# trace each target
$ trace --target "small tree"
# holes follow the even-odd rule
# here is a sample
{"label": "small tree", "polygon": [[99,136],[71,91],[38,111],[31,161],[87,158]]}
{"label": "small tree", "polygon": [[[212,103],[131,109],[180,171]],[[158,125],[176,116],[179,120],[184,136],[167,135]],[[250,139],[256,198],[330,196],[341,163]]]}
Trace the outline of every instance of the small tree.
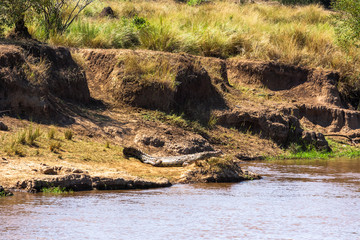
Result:
{"label": "small tree", "polygon": [[332,3],[333,9],[337,11],[335,18],[336,27],[335,29],[340,43],[343,47],[347,48],[349,44],[355,45],[356,47],[360,46],[360,0],[337,0]]}
{"label": "small tree", "polygon": [[20,37],[29,38],[31,37],[26,27],[25,26],[25,19],[24,21],[26,11],[30,8],[31,4],[31,1],[23,0],[1,0],[0,3],[0,22],[1,26],[11,26],[15,25],[14,33]]}
{"label": "small tree", "polygon": [[86,7],[96,0],[33,0],[32,6],[38,14],[42,16],[47,38],[48,38],[51,32],[56,32],[61,34],[68,29],[73,22]]}
{"label": "small tree", "polygon": [[36,13],[41,17],[41,21],[45,29],[47,38],[49,37],[51,32],[56,32],[62,34],[73,22],[85,8],[96,0],[0,0],[0,29],[2,25],[11,26],[15,25],[15,34],[20,37],[29,38],[31,37],[25,26],[25,15],[28,14],[30,15]]}

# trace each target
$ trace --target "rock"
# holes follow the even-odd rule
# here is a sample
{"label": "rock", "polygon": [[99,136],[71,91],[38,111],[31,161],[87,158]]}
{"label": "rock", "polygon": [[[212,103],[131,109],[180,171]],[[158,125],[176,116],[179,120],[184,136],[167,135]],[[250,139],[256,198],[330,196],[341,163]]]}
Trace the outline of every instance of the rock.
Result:
{"label": "rock", "polygon": [[123,178],[110,178],[98,177],[94,177],[93,180],[93,188],[97,189],[98,190],[109,190],[130,189],[143,189],[154,188],[167,187],[171,186],[171,184],[168,179],[160,179],[156,181],[148,181],[143,179],[137,178],[133,180],[127,180]]}
{"label": "rock", "polygon": [[[63,167],[64,166],[48,166],[45,164],[40,164],[44,167],[41,169],[40,168],[40,172],[47,175],[57,175],[67,173],[74,173],[78,174],[85,173],[83,170],[79,169]],[[35,169],[34,169],[33,171],[39,171]]]}
{"label": "rock", "polygon": [[14,194],[10,191],[5,189],[1,186],[0,187],[0,197],[14,196],[12,195]]}
{"label": "rock", "polygon": [[295,111],[295,116],[300,119],[305,118],[314,124],[319,125],[328,129],[328,132],[344,132],[355,131],[360,128],[360,112],[358,111],[346,109],[336,108],[332,107],[307,104],[303,104],[298,106],[298,111]]}
{"label": "rock", "polygon": [[16,187],[21,189],[25,189],[26,191],[34,193],[40,191],[44,188],[55,187],[60,187],[73,190],[75,191],[86,190],[92,190],[92,182],[91,177],[87,175],[75,174],[71,174],[65,176],[52,178],[42,179],[33,179],[27,180],[20,182],[17,183]]}
{"label": "rock", "polygon": [[110,7],[106,7],[101,11],[102,12],[98,15],[103,18],[103,17],[107,17],[114,18],[116,17],[112,8]]}
{"label": "rock", "polygon": [[41,168],[41,172],[44,174],[49,175],[57,175],[58,173],[55,169],[54,167],[46,167],[42,169]]}
{"label": "rock", "polygon": [[79,169],[76,169],[71,172],[75,173],[84,173],[83,170]]}
{"label": "rock", "polygon": [[23,181],[19,181],[16,185],[16,188],[23,189],[29,192],[35,193],[40,191],[44,188],[53,187],[59,187],[73,190],[74,191],[90,190],[94,189],[103,190],[131,189],[142,189],[151,188],[168,187],[172,184],[166,179],[161,179],[154,181],[150,181],[138,178],[134,179],[127,179],[119,177],[109,178],[111,177],[92,177],[86,174],[69,174],[69,175],[58,177],[42,179],[32,179]]}
{"label": "rock", "polygon": [[218,124],[228,127],[234,127],[242,131],[249,131],[253,133],[257,133],[261,136],[266,138],[270,138],[280,145],[286,145],[290,142],[298,141],[303,131],[297,118],[293,116],[285,116],[279,112],[275,111],[267,111],[260,109],[235,109],[232,111],[226,112],[219,116],[218,117]]}
{"label": "rock", "polygon": [[302,141],[306,144],[311,144],[313,145],[319,150],[331,151],[331,149],[328,144],[323,134],[322,133],[318,133],[311,131],[304,131],[302,134]]}
{"label": "rock", "polygon": [[138,144],[139,143],[146,145],[148,145],[156,147],[163,147],[165,145],[165,141],[159,136],[151,136],[143,134],[139,134],[135,136],[134,142]]}
{"label": "rock", "polygon": [[341,75],[335,71],[323,70],[308,68],[276,62],[268,62],[246,61],[233,58],[226,61],[229,78],[235,81],[247,84],[260,84],[271,90],[279,93],[284,96],[295,99],[298,101],[306,100],[305,101],[340,107],[344,107],[337,86]]}
{"label": "rock", "polygon": [[214,151],[214,150],[207,140],[200,136],[199,136],[193,135],[195,136],[183,138],[186,141],[180,141],[180,139],[176,141],[169,142],[167,146],[167,148],[177,153],[178,154],[191,154],[208,151]]}
{"label": "rock", "polygon": [[186,134],[183,130],[174,129],[173,131],[169,129],[164,129],[164,131],[154,131],[156,130],[142,131],[135,136],[134,141],[137,145],[144,146],[148,146],[158,148],[162,148],[168,152],[181,155],[186,154],[191,154],[209,151],[214,151],[214,150],[206,139],[199,135],[187,132]]}
{"label": "rock", "polygon": [[4,123],[0,121],[0,130],[3,131],[8,131],[8,126],[4,124]]}
{"label": "rock", "polygon": [[196,163],[196,167],[184,173],[180,178],[179,183],[196,183],[201,182],[205,183],[210,182],[239,182],[247,180],[261,179],[260,175],[247,171],[243,171],[240,166],[236,162],[223,160],[214,160],[210,163],[206,161]]}
{"label": "rock", "polygon": [[263,156],[256,156],[255,154],[255,156],[242,153],[239,153],[234,156],[240,160],[245,161],[261,160],[265,159],[264,158]]}
{"label": "rock", "polygon": [[73,169],[71,168],[62,168],[62,171],[65,173],[69,173],[73,172]]}

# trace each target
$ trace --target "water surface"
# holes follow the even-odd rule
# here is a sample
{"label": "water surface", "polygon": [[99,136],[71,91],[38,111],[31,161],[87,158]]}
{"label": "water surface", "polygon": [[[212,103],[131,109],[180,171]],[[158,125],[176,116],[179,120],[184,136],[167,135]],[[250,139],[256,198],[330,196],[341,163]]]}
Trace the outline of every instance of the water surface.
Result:
{"label": "water surface", "polygon": [[262,174],[265,179],[234,184],[212,184],[176,185],[171,188],[135,191],[98,191],[84,192],[62,195],[16,193],[14,197],[0,199],[0,239],[181,239],[353,239],[360,239],[360,159],[307,160],[267,162],[256,162],[247,164],[248,169]]}

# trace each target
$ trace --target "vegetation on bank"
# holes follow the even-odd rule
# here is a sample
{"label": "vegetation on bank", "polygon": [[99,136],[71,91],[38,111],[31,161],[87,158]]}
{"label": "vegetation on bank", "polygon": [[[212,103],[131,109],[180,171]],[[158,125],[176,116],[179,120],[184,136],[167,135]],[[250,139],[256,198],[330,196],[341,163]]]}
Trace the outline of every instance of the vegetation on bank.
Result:
{"label": "vegetation on bank", "polygon": [[0,189],[0,199],[2,197],[6,197],[11,196],[14,194],[9,191],[3,190],[5,189]]}
{"label": "vegetation on bank", "polygon": [[356,158],[360,157],[360,151],[359,147],[350,144],[345,142],[332,140],[327,138],[328,143],[332,150],[333,151],[322,151],[316,150],[315,146],[308,145],[304,150],[304,147],[296,144],[292,144],[287,150],[285,154],[275,157],[269,157],[268,160],[281,159],[324,159],[344,157],[351,158]]}
{"label": "vegetation on bank", "polygon": [[75,192],[73,190],[65,188],[66,187],[49,187],[47,188],[43,188],[42,187],[41,192],[49,194],[58,194],[71,193]]}
{"label": "vegetation on bank", "polygon": [[[303,66],[327,68],[340,71],[342,79],[339,85],[340,91],[351,100],[355,107],[359,106],[358,97],[360,93],[360,50],[357,46],[360,33],[358,16],[359,4],[352,0],[338,0],[333,2],[333,7],[337,12],[327,10],[316,2],[330,8],[330,1],[304,0],[282,0],[283,5],[263,2],[251,4],[246,1],[229,1],[211,0],[177,1],[169,0],[150,2],[142,0],[130,1],[113,0],[105,1],[88,0],[60,1],[63,5],[58,6],[51,0],[11,1],[7,0],[0,4],[0,21],[5,21],[10,26],[23,17],[31,34],[36,39],[58,45],[73,47],[108,48],[135,48],[174,52],[185,52],[197,55],[225,58],[234,57],[257,60],[276,61]],[[114,11],[114,16],[100,18],[100,12],[109,5]],[[16,7],[5,7],[9,4]]]}

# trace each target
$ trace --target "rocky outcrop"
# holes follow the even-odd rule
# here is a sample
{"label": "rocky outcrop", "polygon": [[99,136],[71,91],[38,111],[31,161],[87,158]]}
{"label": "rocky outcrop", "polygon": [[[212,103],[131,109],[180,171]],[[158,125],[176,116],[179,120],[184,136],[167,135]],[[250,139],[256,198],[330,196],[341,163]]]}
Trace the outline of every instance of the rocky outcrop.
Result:
{"label": "rocky outcrop", "polygon": [[239,182],[248,180],[261,179],[261,175],[247,171],[242,170],[238,163],[231,161],[225,161],[217,162],[213,160],[211,163],[205,161],[197,163],[196,167],[184,173],[181,177],[178,182],[181,183],[199,183],[219,182],[217,183],[224,182]]}
{"label": "rocky outcrop", "polygon": [[55,177],[51,178],[39,179],[32,179],[18,182],[16,185],[16,188],[23,189],[29,192],[40,192],[44,188],[59,187],[75,191],[91,190],[95,189],[100,190],[107,190],[130,189],[144,189],[151,188],[168,187],[172,184],[166,179],[160,179],[156,181],[150,181],[138,178],[130,179],[123,178],[119,177],[92,177],[86,174],[70,174],[68,175]]}
{"label": "rocky outcrop", "polygon": [[94,188],[98,190],[109,190],[130,189],[143,189],[156,188],[167,187],[171,186],[171,184],[168,180],[163,178],[156,181],[150,181],[139,178],[136,178],[131,180],[127,180],[123,178],[114,178],[98,177],[94,177],[93,180],[93,188]]}
{"label": "rocky outcrop", "polygon": [[228,112],[218,116],[218,123],[227,127],[234,127],[242,131],[246,131],[250,132],[254,134],[258,134],[263,137],[272,139],[276,142],[281,145],[285,145],[289,142],[296,141],[301,137],[303,131],[300,126],[298,119],[293,116],[286,116],[276,112],[257,110],[236,109],[231,112]]}
{"label": "rocky outcrop", "polygon": [[201,136],[193,133],[188,133],[184,131],[180,131],[177,129],[169,129],[171,128],[161,131],[161,129],[142,131],[138,132],[134,139],[135,144],[141,147],[145,147],[162,148],[167,150],[168,152],[176,154],[192,154],[200,152],[209,151],[214,151],[214,150],[207,140]]}
{"label": "rocky outcrop", "polygon": [[331,149],[328,144],[328,143],[325,138],[325,137],[322,133],[318,133],[311,131],[304,131],[302,134],[302,140],[305,144],[309,144],[313,145],[316,149],[326,151],[331,151]]}
{"label": "rocky outcrop", "polygon": [[325,139],[323,134],[312,132],[304,132],[300,125],[299,119],[292,115],[281,114],[281,112],[261,110],[252,110],[240,109],[220,115],[217,122],[227,127],[234,127],[242,131],[249,132],[253,134],[259,134],[261,137],[273,139],[277,144],[284,146],[288,146],[289,143],[296,142],[307,145],[309,144],[313,145],[320,150],[330,150],[328,143]]}

